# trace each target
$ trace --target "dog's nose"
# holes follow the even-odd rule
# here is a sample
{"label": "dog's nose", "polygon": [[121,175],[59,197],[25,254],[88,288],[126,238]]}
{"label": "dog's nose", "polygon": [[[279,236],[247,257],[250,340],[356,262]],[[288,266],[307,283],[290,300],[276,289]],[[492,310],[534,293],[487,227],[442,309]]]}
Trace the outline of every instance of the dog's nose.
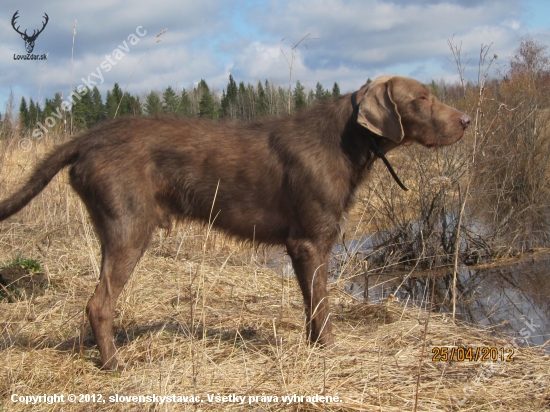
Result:
{"label": "dog's nose", "polygon": [[460,120],[464,128],[467,128],[471,122],[471,118],[468,115],[464,114],[463,114]]}

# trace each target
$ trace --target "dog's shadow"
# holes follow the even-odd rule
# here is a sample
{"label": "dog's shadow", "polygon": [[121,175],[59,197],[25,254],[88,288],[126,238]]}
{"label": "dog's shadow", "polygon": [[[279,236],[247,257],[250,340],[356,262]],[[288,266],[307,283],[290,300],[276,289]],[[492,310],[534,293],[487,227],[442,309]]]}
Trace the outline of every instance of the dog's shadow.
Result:
{"label": "dog's shadow", "polygon": [[[149,325],[143,326],[128,327],[123,329],[115,329],[115,343],[120,349],[143,337],[156,335],[164,333],[170,335],[179,335],[186,339],[192,338],[196,340],[209,339],[207,340],[226,342],[230,345],[247,346],[242,343],[252,343],[256,346],[268,345],[270,341],[269,337],[263,336],[256,328],[249,326],[238,328],[208,328],[205,330],[202,324],[193,325],[176,321],[169,321],[167,322],[157,322]],[[43,348],[52,348],[59,351],[63,351],[79,353],[81,347],[86,350],[97,349],[97,346],[93,337],[89,324],[84,332],[82,343],[80,334],[60,342],[49,341],[40,346]]]}

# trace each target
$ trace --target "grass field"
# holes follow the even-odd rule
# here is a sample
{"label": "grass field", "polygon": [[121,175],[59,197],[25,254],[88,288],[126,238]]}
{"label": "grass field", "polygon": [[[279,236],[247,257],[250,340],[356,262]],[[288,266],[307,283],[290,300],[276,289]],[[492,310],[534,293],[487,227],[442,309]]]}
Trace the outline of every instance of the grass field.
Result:
{"label": "grass field", "polygon": [[[448,316],[390,301],[370,306],[344,293],[345,279],[330,284],[336,348],[329,350],[310,346],[305,342],[303,304],[295,277],[280,275],[282,268],[264,266],[264,249],[257,250],[196,224],[181,224],[168,233],[159,231],[118,301],[115,324],[119,356],[128,369],[120,374],[98,370],[99,355],[83,310],[99,278],[99,245],[81,202],[68,184],[64,171],[23,211],[0,224],[0,262],[6,263],[19,257],[39,261],[48,286],[42,292],[0,300],[0,411],[98,411],[263,410],[460,411],[550,411],[550,361],[539,348],[522,348],[511,345],[511,337],[495,337],[482,328],[452,322]],[[5,198],[29,173],[35,163],[53,143],[42,142],[26,153],[2,140],[0,184],[1,198]],[[433,362],[434,350],[443,346],[505,348],[514,349],[513,362],[485,362],[479,361]],[[50,396],[31,406],[24,403],[25,396]],[[56,393],[65,402],[48,403]],[[75,402],[69,402],[68,394],[78,395]],[[133,399],[126,397],[139,396],[152,398]]]}

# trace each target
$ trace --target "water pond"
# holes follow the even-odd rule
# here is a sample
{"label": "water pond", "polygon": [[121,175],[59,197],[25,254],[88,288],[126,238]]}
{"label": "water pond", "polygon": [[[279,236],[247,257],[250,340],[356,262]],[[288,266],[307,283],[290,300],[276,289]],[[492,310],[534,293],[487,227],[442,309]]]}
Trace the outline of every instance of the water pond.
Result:
{"label": "water pond", "polygon": [[[474,267],[460,266],[457,275],[457,295],[456,314],[458,319],[466,322],[488,326],[496,333],[505,333],[515,338],[515,343],[526,345],[543,345],[550,340],[550,251],[540,251],[535,253],[527,253],[517,258],[507,259],[493,264]],[[382,272],[355,270],[360,273],[345,280],[345,291],[359,299],[374,303],[383,303],[389,298],[397,298],[400,302],[425,307],[430,306],[439,312],[452,313],[452,268],[433,271],[403,271],[387,269]],[[345,273],[346,256],[353,255],[356,261],[360,261],[372,251],[369,238],[362,238],[336,245],[333,251],[330,270],[335,280]],[[292,266],[289,258],[279,254],[268,261],[267,265],[285,275],[292,275]],[[430,303],[433,284],[434,286],[434,302]],[[544,348],[550,353],[550,343]]]}

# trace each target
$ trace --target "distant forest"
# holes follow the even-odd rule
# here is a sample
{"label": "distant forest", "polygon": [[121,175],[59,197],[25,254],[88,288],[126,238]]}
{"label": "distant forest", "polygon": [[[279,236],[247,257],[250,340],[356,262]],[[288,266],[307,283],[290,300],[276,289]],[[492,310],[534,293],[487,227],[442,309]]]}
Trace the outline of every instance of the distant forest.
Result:
{"label": "distant forest", "polygon": [[[231,74],[229,80],[221,95],[211,92],[206,80],[200,80],[197,87],[191,89],[178,91],[169,86],[163,92],[151,91],[142,102],[138,96],[123,92],[117,82],[108,92],[104,101],[96,86],[79,99],[73,98],[75,104],[71,107],[72,127],[74,131],[85,130],[105,120],[128,115],[152,115],[163,114],[181,117],[200,117],[215,120],[223,118],[237,119],[247,121],[263,115],[277,115],[302,108],[317,102],[341,96],[339,85],[335,82],[332,89],[326,89],[318,82],[315,89],[307,91],[300,81],[296,82],[295,88],[290,96],[288,90],[267,80],[263,83],[259,80],[256,85],[240,82],[238,86]],[[36,102],[22,98],[19,107],[19,119],[20,131],[24,133],[34,128],[37,123],[42,123],[60,107],[64,97],[57,92],[52,99],[45,99],[43,108]]]}

